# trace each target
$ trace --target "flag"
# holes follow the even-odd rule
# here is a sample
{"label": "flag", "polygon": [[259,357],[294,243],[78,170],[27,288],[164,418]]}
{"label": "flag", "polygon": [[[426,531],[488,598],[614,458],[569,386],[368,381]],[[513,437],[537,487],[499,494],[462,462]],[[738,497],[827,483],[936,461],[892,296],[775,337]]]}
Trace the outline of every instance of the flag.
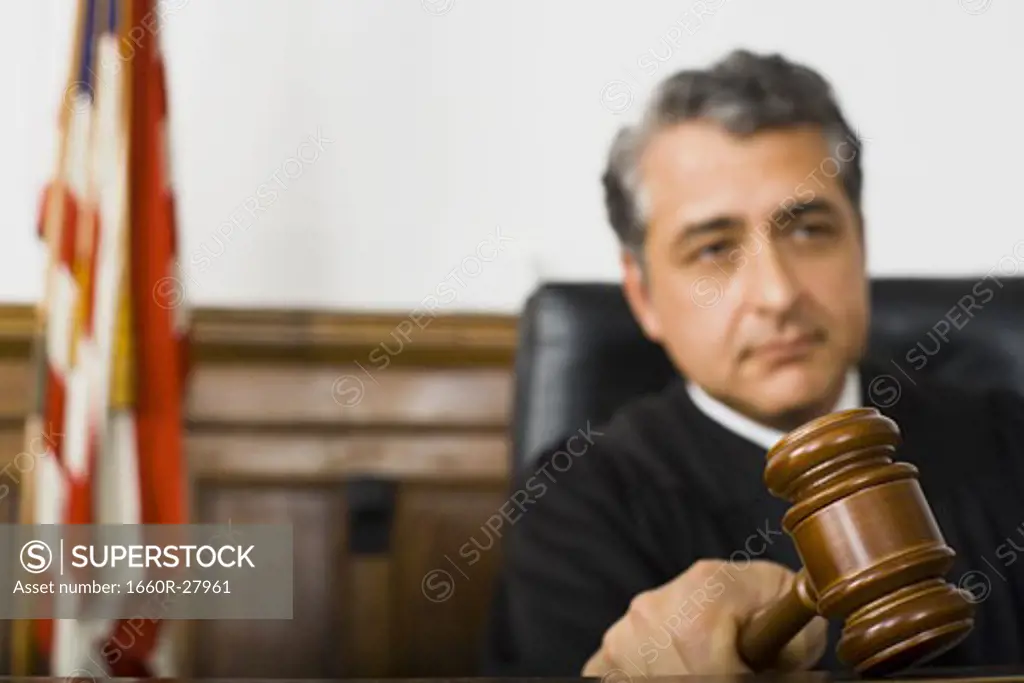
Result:
{"label": "flag", "polygon": [[[38,231],[48,254],[45,293],[40,302],[34,355],[39,382],[25,437],[48,444],[47,454],[38,459],[23,496],[22,521],[35,524],[185,524],[188,506],[183,441],[183,407],[187,368],[187,324],[184,295],[177,272],[177,238],[169,170],[164,65],[159,47],[161,14],[154,0],[79,0],[72,63],[59,117],[59,149],[54,176],[44,191]],[[16,629],[14,660],[16,674],[25,674],[34,655],[48,661],[49,676],[174,676],[173,649],[166,624],[156,619],[82,619],[37,620],[32,630]]]}

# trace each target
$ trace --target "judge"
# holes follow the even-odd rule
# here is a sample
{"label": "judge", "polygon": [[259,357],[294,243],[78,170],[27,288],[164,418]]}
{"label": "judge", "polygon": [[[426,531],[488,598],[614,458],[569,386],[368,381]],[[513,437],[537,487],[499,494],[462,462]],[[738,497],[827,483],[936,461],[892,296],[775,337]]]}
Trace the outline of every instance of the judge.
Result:
{"label": "judge", "polygon": [[[976,628],[964,642],[932,662],[934,666],[1024,664],[1024,562],[1014,563],[1024,543],[1017,530],[1024,522],[1024,399],[1005,392],[970,395],[953,386],[903,385],[894,403],[890,376],[863,361],[870,317],[864,243],[870,238],[862,210],[863,142],[841,112],[826,81],[813,70],[783,58],[738,51],[706,70],[678,72],[660,84],[638,125],[621,131],[613,143],[603,181],[608,215],[620,245],[624,293],[645,334],[664,348],[683,378],[662,392],[625,406],[606,424],[595,428],[582,454],[578,440],[553,445],[513,483],[524,513],[506,535],[483,667],[489,675],[632,677],[745,671],[736,651],[737,624],[785,591],[801,563],[780,525],[788,504],[769,495],[762,479],[766,452],[784,433],[828,412],[878,403],[904,434],[898,457],[919,467],[921,485],[947,542],[958,554],[950,578],[978,600]],[[804,630],[785,654],[786,667],[839,670],[833,651],[842,625],[818,618]],[[573,465],[552,483],[538,474],[559,450],[574,453]],[[922,245],[941,236],[922,225]],[[998,283],[982,281],[978,287],[998,291]],[[869,389],[886,392],[882,402]]]}

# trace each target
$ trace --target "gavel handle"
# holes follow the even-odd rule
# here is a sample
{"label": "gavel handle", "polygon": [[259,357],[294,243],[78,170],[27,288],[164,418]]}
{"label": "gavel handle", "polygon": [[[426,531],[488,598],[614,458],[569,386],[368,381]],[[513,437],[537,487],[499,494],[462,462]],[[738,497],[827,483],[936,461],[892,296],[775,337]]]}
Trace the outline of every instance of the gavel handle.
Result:
{"label": "gavel handle", "polygon": [[740,629],[738,647],[740,656],[754,672],[768,670],[775,664],[780,652],[817,614],[815,594],[809,583],[805,571],[801,570],[788,593],[772,604],[754,613]]}

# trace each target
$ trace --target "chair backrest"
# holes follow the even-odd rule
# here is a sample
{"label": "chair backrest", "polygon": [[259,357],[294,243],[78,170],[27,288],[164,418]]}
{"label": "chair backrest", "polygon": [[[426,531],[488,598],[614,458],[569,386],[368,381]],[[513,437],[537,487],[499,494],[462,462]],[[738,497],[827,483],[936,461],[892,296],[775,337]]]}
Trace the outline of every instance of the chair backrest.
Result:
{"label": "chair backrest", "polygon": [[[629,310],[618,283],[553,283],[540,286],[528,299],[521,317],[516,360],[511,440],[513,468],[527,467],[544,447],[589,423],[596,425],[608,419],[616,409],[633,398],[662,389],[679,375],[662,349],[645,338]],[[991,278],[930,279],[882,278],[871,282],[872,318],[868,358],[892,368],[893,377],[932,377],[972,390],[1009,388],[1024,394],[1024,278],[997,277]]]}

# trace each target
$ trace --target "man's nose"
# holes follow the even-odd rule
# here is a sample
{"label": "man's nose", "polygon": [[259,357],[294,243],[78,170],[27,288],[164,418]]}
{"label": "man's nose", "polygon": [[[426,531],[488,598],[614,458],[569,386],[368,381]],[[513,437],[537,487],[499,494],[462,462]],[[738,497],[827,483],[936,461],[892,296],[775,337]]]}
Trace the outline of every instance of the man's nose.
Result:
{"label": "man's nose", "polygon": [[786,258],[769,244],[751,261],[751,276],[748,283],[748,292],[758,311],[773,314],[782,313],[790,309],[794,304],[799,295],[798,283]]}

